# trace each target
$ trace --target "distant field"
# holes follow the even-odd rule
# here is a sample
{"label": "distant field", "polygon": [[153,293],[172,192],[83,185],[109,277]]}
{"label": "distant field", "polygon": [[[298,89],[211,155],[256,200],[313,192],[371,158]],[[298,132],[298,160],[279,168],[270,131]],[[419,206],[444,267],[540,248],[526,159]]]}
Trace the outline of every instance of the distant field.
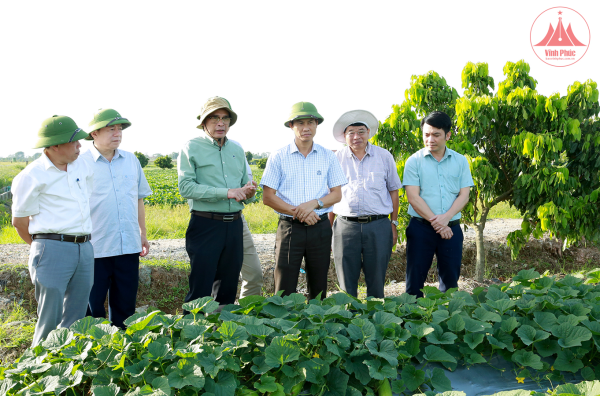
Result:
{"label": "distant field", "polygon": [[0,162],[0,188],[11,185],[12,181],[17,174],[26,166],[26,162]]}

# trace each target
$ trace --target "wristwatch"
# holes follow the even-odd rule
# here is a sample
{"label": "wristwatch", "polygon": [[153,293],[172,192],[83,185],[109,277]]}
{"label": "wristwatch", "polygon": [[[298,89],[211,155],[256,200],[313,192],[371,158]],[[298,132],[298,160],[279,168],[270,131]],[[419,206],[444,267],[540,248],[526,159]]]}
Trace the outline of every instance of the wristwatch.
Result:
{"label": "wristwatch", "polygon": [[318,207],[317,209],[322,209],[324,206],[323,202],[319,199],[317,199]]}
{"label": "wristwatch", "polygon": [[397,220],[391,220],[391,224],[392,224],[397,227],[398,227],[399,223],[399,221]]}

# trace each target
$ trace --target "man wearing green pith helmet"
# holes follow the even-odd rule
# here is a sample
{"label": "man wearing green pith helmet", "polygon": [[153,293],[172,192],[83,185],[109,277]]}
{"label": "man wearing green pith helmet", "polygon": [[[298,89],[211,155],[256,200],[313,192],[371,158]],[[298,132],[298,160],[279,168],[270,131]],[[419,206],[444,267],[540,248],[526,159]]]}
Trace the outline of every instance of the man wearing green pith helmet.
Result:
{"label": "man wearing green pith helmet", "polygon": [[89,297],[88,316],[104,318],[106,314],[105,303],[108,293],[109,318],[116,327],[124,328],[124,320],[135,313],[139,276],[139,258],[145,256],[149,250],[149,245],[146,235],[144,198],[150,195],[151,191],[138,159],[132,153],[119,149],[123,136],[123,130],[130,126],[131,122],[114,109],[101,109],[95,113],[90,125],[90,135],[85,139],[93,142],[82,156],[94,170],[94,188],[90,200],[91,215],[93,224],[92,241],[95,259],[94,274],[94,285]]}
{"label": "man wearing green pith helmet", "polygon": [[68,116],[53,116],[44,121],[38,133],[38,141],[34,148],[44,148],[43,154],[15,177],[12,184],[13,202],[12,206],[13,224],[21,238],[31,246],[28,266],[38,305],[38,318],[32,343],[35,347],[53,330],[59,327],[67,328],[77,320],[85,316],[89,293],[92,287],[94,258],[90,237],[92,226],[90,215],[89,199],[93,186],[93,171],[84,160],[78,159],[81,145],[79,140],[89,136]]}

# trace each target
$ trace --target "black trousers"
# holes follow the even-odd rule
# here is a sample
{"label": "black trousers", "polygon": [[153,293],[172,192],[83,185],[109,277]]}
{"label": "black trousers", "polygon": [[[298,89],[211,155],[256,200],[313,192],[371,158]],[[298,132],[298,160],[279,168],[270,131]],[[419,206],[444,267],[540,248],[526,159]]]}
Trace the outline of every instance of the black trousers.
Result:
{"label": "black trousers", "polygon": [[108,294],[109,320],[117,327],[124,328],[123,321],[135,313],[136,301],[139,279],[139,253],[121,255],[94,259],[94,281],[92,289],[90,293],[87,312],[87,316],[92,316],[96,318],[106,318],[105,302]]}
{"label": "black trousers", "polygon": [[304,257],[305,263],[308,293],[310,299],[314,299],[320,292],[322,298],[326,298],[327,286],[327,277],[330,261],[332,234],[331,224],[327,219],[312,226],[307,226],[301,223],[279,220],[276,238],[275,258],[276,262],[274,275],[275,285],[275,292],[283,290],[283,295],[289,295],[296,292],[300,268]]}
{"label": "black trousers", "polygon": [[449,289],[458,287],[462,257],[463,234],[460,224],[452,226],[453,237],[449,239],[443,239],[430,224],[424,223],[411,219],[406,230],[407,249],[406,292],[417,297],[423,297],[422,291],[435,253],[437,260],[439,287],[440,291],[444,292]]}
{"label": "black trousers", "polygon": [[239,278],[243,260],[243,225],[241,217],[231,222],[227,222],[191,215],[190,221],[186,234],[186,250],[190,258],[191,271],[189,277],[189,291],[185,298],[185,303],[202,297],[211,296],[221,305],[234,304],[236,297]]}

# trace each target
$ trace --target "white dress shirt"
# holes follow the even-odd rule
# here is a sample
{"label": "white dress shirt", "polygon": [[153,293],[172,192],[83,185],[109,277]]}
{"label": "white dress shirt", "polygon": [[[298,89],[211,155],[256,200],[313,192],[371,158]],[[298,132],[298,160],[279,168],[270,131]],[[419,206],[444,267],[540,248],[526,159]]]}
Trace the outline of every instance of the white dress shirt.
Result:
{"label": "white dress shirt", "polygon": [[30,217],[29,228],[29,234],[50,233],[73,235],[86,235],[92,233],[92,224],[90,213],[89,198],[93,188],[93,171],[83,160],[78,159],[68,164],[66,172],[59,170],[43,152],[40,157],[30,164],[13,179],[11,191],[13,195],[12,213],[14,217]]}

